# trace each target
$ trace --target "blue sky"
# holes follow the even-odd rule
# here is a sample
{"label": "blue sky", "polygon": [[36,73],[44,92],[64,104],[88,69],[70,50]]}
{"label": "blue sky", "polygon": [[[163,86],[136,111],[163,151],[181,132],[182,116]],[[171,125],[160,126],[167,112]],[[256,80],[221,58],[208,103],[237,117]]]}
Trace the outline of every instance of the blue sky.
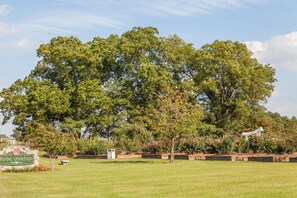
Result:
{"label": "blue sky", "polygon": [[[165,36],[176,34],[188,42],[193,43],[197,49],[204,44],[212,42],[217,39],[238,41],[246,43],[260,63],[270,63],[277,71],[276,77],[278,81],[275,85],[275,90],[268,102],[265,106],[271,111],[275,111],[288,116],[297,116],[297,22],[297,0],[291,0],[168,0],[53,0],[49,1],[43,0],[0,0],[0,89],[10,86],[15,80],[24,78],[35,66],[37,62],[36,51],[40,44],[49,42],[50,39],[56,36],[76,36],[86,43],[96,36],[106,37],[111,34],[120,34],[136,26],[153,26],[159,29],[160,35]],[[9,125],[0,127],[0,133],[11,133],[12,127]]]}

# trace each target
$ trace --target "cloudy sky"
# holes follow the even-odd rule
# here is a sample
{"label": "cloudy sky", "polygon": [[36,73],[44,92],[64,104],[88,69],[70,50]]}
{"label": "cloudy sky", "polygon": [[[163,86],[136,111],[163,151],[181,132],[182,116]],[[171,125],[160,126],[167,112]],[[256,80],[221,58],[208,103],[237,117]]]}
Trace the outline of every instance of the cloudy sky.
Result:
{"label": "cloudy sky", "polygon": [[[53,0],[49,1],[43,0],[0,0],[0,90],[11,85],[15,80],[25,77],[37,64],[36,50],[40,44],[49,42],[50,39],[56,36],[76,36],[86,43],[96,36],[106,37],[111,34],[120,34],[136,26],[153,26],[158,28],[162,36],[177,34],[185,40],[194,44],[198,48],[217,39],[238,41],[246,43],[250,50],[254,52],[254,56],[262,63],[268,63],[277,69],[276,77],[278,81],[275,85],[275,91],[266,105],[268,110],[275,111],[288,116],[297,116],[297,11],[297,0],[291,0],[157,0]],[[0,126],[0,133],[10,134],[12,129],[10,125]]]}

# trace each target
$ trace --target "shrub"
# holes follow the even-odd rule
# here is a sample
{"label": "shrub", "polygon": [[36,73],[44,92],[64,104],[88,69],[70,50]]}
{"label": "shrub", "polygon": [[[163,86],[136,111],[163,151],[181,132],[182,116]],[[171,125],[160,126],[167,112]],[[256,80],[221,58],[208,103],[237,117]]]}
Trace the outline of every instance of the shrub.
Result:
{"label": "shrub", "polygon": [[81,153],[82,154],[92,154],[96,155],[101,154],[105,154],[107,153],[107,149],[113,147],[113,143],[109,141],[96,138],[90,138],[86,139],[79,139],[78,144],[78,149]]}
{"label": "shrub", "polygon": [[207,137],[204,139],[205,143],[205,152],[210,153],[218,153],[218,145],[221,144],[221,139],[219,138]]}
{"label": "shrub", "polygon": [[117,141],[116,140],[116,144],[115,144],[118,151],[122,151],[127,153],[131,153],[136,152],[141,150],[141,147],[139,141],[138,141],[134,139],[130,139],[126,138],[128,139]]}
{"label": "shrub", "polygon": [[39,171],[47,171],[49,169],[45,166],[40,164],[38,168]]}
{"label": "shrub", "polygon": [[296,146],[295,142],[287,138],[275,138],[264,136],[259,137],[253,136],[251,136],[248,141],[248,148],[255,153],[262,153],[275,154],[279,154],[292,153],[296,151]]}
{"label": "shrub", "polygon": [[236,137],[234,136],[229,135],[227,136],[226,136],[220,139],[217,144],[217,148],[216,149],[219,154],[229,154],[235,151],[236,147]]}
{"label": "shrub", "polygon": [[142,148],[142,151],[146,152],[155,153],[160,153],[169,152],[170,148],[170,145],[168,140],[163,140],[165,141],[156,141],[149,143],[145,144]]}
{"label": "shrub", "polygon": [[202,152],[205,152],[206,148],[205,149],[205,144],[203,140],[203,139],[199,138],[201,139],[196,138],[194,139],[186,140],[182,142],[180,148],[181,146],[180,151],[182,152],[186,152],[184,153],[190,154]]}
{"label": "shrub", "polygon": [[238,153],[245,153],[249,152],[248,140],[247,142],[245,139],[241,138],[237,138],[236,141],[234,151]]}

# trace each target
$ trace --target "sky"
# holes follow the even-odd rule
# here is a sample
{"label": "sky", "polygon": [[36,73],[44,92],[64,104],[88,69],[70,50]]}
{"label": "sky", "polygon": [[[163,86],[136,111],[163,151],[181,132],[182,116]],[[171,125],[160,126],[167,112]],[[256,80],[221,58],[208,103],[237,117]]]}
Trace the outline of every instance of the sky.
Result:
{"label": "sky", "polygon": [[[274,91],[265,106],[269,111],[278,112],[289,117],[297,115],[297,22],[297,0],[291,0],[50,0],[0,0],[0,90],[9,86],[18,79],[24,79],[36,65],[38,60],[36,52],[40,44],[47,43],[55,36],[75,36],[84,42],[90,41],[96,36],[107,37],[111,34],[121,34],[137,26],[152,26],[158,28],[161,36],[167,36],[176,34],[187,42],[192,43],[198,50],[203,44],[211,43],[215,40],[228,40],[244,42],[261,64],[269,64],[275,68],[277,80]],[[11,124],[0,125],[0,133],[11,135],[13,128]]]}

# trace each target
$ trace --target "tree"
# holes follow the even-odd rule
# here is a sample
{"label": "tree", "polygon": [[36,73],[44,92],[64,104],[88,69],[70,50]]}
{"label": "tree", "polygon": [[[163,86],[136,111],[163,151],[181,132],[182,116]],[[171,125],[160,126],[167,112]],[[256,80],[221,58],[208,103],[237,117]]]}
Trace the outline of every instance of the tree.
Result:
{"label": "tree", "polygon": [[30,146],[37,148],[46,152],[47,152],[48,155],[50,159],[51,169],[53,172],[54,168],[54,160],[57,155],[74,154],[75,154],[76,150],[76,143],[75,138],[71,135],[73,134],[64,133],[56,131],[53,131],[40,124],[37,124],[35,129],[32,133],[27,135],[24,140],[26,142],[30,144]]}
{"label": "tree", "polygon": [[21,136],[25,135],[24,129],[28,122],[34,120],[34,121],[48,125],[54,126],[56,122],[61,120],[68,114],[69,108],[69,99],[68,94],[61,90],[55,85],[46,80],[35,80],[31,77],[27,77],[23,80],[18,80],[12,85],[8,88],[4,89],[0,94],[0,97],[4,99],[0,103],[1,112],[4,116],[3,123],[4,124],[11,119],[13,119],[13,124],[18,126],[17,130],[21,132]]}
{"label": "tree", "polygon": [[273,84],[276,80],[274,77],[275,71],[271,66],[259,64],[257,60],[252,57],[252,53],[247,49],[246,45],[238,42],[226,41],[215,41],[214,43],[205,45],[197,51],[196,58],[192,65],[194,73],[193,77],[199,91],[198,96],[201,103],[205,106],[207,122],[214,124],[220,128],[227,130],[234,130],[236,131],[244,129],[248,125],[252,124],[248,122],[252,116],[258,112],[262,112],[265,108],[261,104],[266,101],[271,94],[274,88]]}
{"label": "tree", "polygon": [[153,114],[155,121],[157,132],[161,133],[164,137],[170,139],[171,147],[170,151],[171,155],[170,159],[170,163],[174,163],[174,153],[175,141],[179,138],[184,137],[192,133],[195,133],[200,124],[200,120],[202,119],[203,115],[201,108],[198,106],[189,102],[189,95],[185,93],[181,93],[179,90],[175,90],[169,87],[166,93],[161,95],[158,101],[159,108],[153,110]]}
{"label": "tree", "polygon": [[[205,124],[201,128],[201,134],[221,134],[225,131],[240,131],[244,129],[256,127],[253,120],[259,119],[257,115],[265,109],[262,105],[270,95],[273,89],[274,75],[275,71],[268,65],[260,65],[243,43],[228,41],[216,41],[211,44],[204,45],[201,49],[196,50],[191,43],[187,43],[176,35],[161,38],[157,29],[152,27],[135,27],[121,35],[111,35],[107,38],[95,37],[92,41],[84,43],[75,37],[60,37],[52,38],[50,42],[41,45],[37,51],[37,55],[40,59],[31,74],[23,80],[18,80],[12,85],[0,93],[0,106],[1,112],[4,116],[3,124],[7,123],[9,119],[13,119],[13,124],[17,126],[18,131],[23,136],[32,131],[29,122],[34,121],[49,126],[54,126],[56,130],[71,133],[77,138],[81,137],[81,129],[85,128],[93,136],[101,136],[110,139],[116,132],[128,130],[128,137],[141,137],[143,133],[154,130],[146,113],[147,108],[159,108],[158,99],[160,95],[166,93],[167,87],[172,87],[182,93],[189,93],[187,102],[203,106],[205,116],[204,120]],[[137,130],[132,130],[136,126]]]}

